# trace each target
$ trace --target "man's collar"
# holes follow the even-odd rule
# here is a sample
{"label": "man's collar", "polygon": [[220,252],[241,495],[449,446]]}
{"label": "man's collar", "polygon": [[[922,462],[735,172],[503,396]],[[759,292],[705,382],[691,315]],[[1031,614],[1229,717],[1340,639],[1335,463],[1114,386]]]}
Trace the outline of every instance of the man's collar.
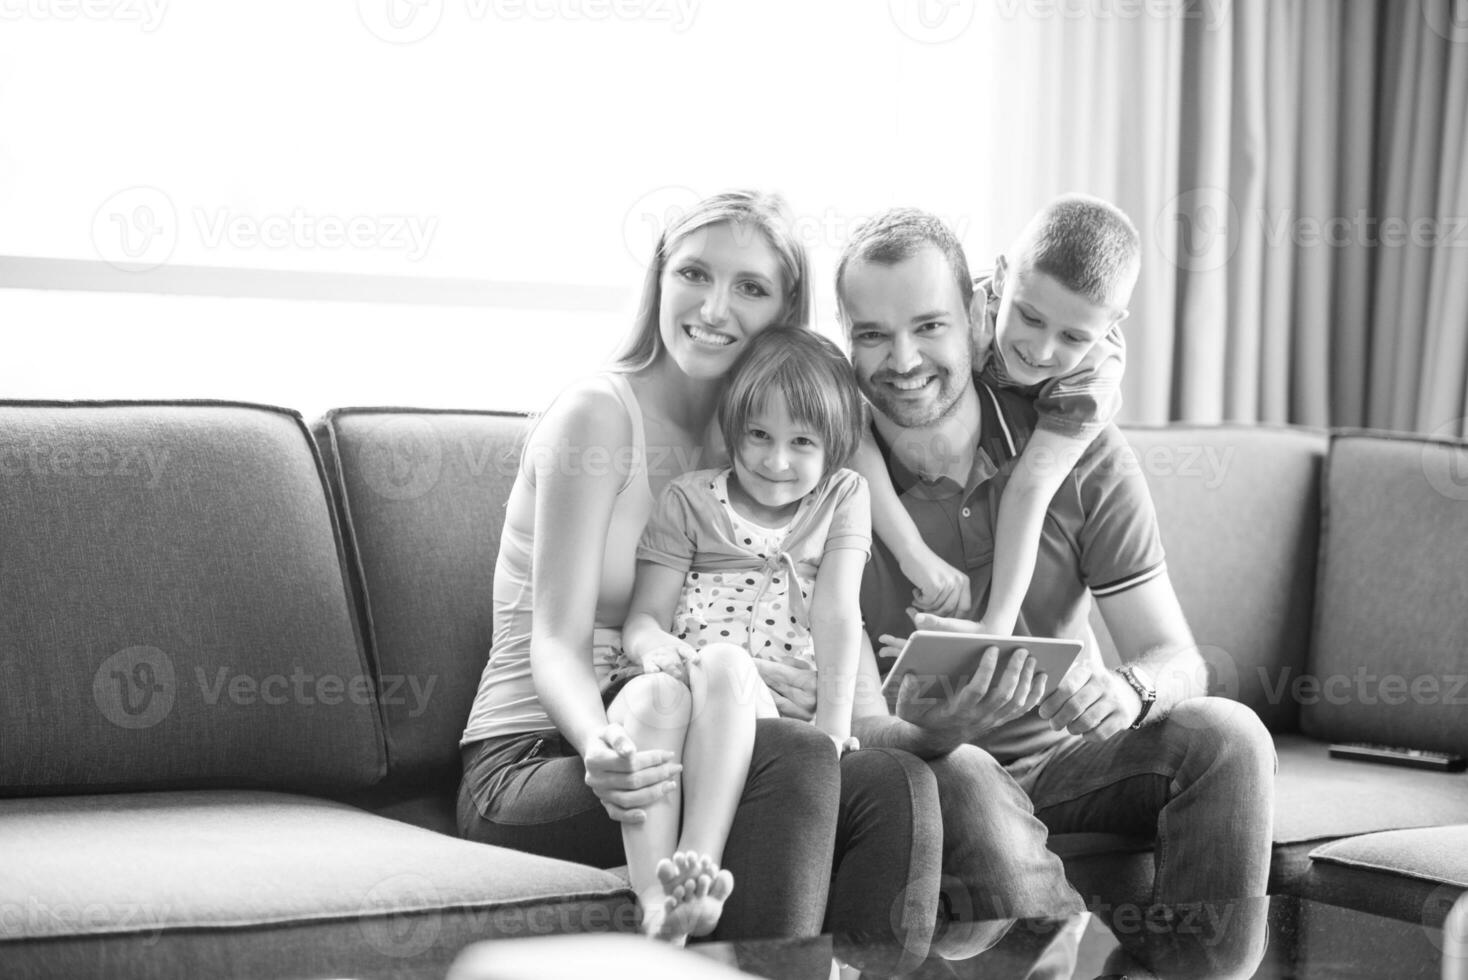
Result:
{"label": "man's collar", "polygon": [[[1020,447],[1016,445],[1011,422],[1007,417],[998,394],[976,374],[972,377],[979,407],[980,424],[974,442],[974,454],[966,490],[970,490],[994,476],[1000,466],[1017,455]],[[870,426],[875,442],[887,463],[889,475],[897,492],[902,494],[919,487],[939,486],[954,482],[943,479],[929,482],[906,466],[883,436],[874,421]]]}

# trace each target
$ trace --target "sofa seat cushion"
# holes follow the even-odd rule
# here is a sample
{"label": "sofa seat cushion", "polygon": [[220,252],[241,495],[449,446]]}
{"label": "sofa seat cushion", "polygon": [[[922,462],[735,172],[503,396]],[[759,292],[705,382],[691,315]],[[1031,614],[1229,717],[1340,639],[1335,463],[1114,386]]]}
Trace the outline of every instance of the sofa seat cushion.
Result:
{"label": "sofa seat cushion", "polygon": [[[450,917],[469,920],[478,936],[616,927],[630,899],[621,880],[601,870],[460,840],[322,799],[260,791],[192,791],[0,800],[0,837],[7,842],[4,874],[0,876],[0,908],[12,913],[0,920],[0,939],[26,939],[127,933],[153,939],[175,930],[230,929],[336,920],[351,926],[359,941],[376,946],[395,943],[404,915],[429,914],[445,929]],[[506,927],[494,918],[500,912],[568,902],[601,908],[601,914],[574,916],[563,925]]]}
{"label": "sofa seat cushion", "polygon": [[1363,835],[1336,841],[1317,848],[1310,854],[1313,861],[1392,873],[1433,883],[1450,885],[1460,889],[1468,889],[1468,824],[1443,827],[1421,828]]}
{"label": "sofa seat cushion", "polygon": [[1311,852],[1312,866],[1303,890],[1307,897],[1439,927],[1453,903],[1468,887],[1468,823],[1454,826],[1422,828],[1375,833],[1338,840],[1316,848]]}
{"label": "sofa seat cushion", "polygon": [[1275,737],[1279,766],[1276,788],[1276,842],[1287,844],[1324,840],[1397,829],[1438,826],[1468,822],[1468,774],[1436,772],[1328,757],[1329,744],[1298,735]]}

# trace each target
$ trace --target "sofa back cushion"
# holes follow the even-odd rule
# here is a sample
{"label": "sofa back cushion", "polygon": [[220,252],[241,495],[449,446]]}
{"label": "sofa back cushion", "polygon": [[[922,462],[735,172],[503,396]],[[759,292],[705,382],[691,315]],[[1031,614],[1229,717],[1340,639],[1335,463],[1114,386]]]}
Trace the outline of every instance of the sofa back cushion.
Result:
{"label": "sofa back cushion", "polygon": [[1318,737],[1338,741],[1362,741],[1444,751],[1468,752],[1468,444],[1351,431],[1334,436],[1326,469],[1323,543],[1309,689],[1301,691],[1303,730]]}
{"label": "sofa back cushion", "polygon": [[64,403],[0,402],[0,702],[0,794],[19,795],[226,786],[326,791],[360,789],[381,777],[384,755],[371,686],[355,624],[339,540],[318,457],[299,415],[273,408],[219,403]]}
{"label": "sofa back cushion", "polygon": [[357,563],[370,652],[385,695],[382,704],[388,750],[389,786],[454,781],[460,768],[458,745],[492,640],[492,585],[501,528],[527,425],[525,416],[504,413],[444,412],[385,409],[343,409],[330,412],[315,428],[339,486],[350,550]]}
{"label": "sofa back cushion", "polygon": [[[1299,715],[1295,703],[1279,694],[1279,683],[1303,670],[1308,646],[1317,548],[1320,467],[1327,443],[1324,432],[1252,425],[1197,426],[1176,424],[1158,427],[1128,427],[1125,432],[1152,493],[1165,546],[1169,575],[1210,672],[1210,691],[1249,704],[1272,731],[1296,731]],[[1111,646],[1102,632],[1103,647]]]}

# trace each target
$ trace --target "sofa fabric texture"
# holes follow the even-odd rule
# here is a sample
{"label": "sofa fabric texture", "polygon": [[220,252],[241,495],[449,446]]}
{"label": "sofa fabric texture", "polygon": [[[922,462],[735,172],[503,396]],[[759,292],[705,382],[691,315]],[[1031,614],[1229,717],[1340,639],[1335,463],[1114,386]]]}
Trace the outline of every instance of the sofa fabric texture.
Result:
{"label": "sofa fabric texture", "polygon": [[1319,685],[1303,701],[1301,727],[1308,735],[1332,741],[1357,741],[1468,754],[1468,516],[1468,446],[1431,440],[1344,432],[1333,436],[1325,478],[1322,555],[1311,664]]}
{"label": "sofa fabric texture", "polygon": [[492,584],[505,508],[528,423],[524,416],[499,413],[417,412],[389,409],[356,409],[330,412],[316,430],[337,483],[362,590],[369,649],[382,685],[390,783],[456,780],[461,763],[457,746],[492,642]]}
{"label": "sofa fabric texture", "polygon": [[[0,972],[65,976],[440,975],[464,945],[482,938],[636,929],[635,903],[618,874],[457,839],[452,826],[461,734],[492,640],[492,581],[505,505],[530,419],[505,413],[369,409],[334,410],[308,431],[293,411],[223,402],[0,403]],[[1371,741],[1468,753],[1468,717],[1451,685],[1468,672],[1468,443],[1288,428],[1182,425],[1126,430],[1155,499],[1172,580],[1209,667],[1210,691],[1248,703],[1274,732],[1278,764],[1272,889],[1431,925],[1468,886],[1468,777],[1328,758],[1330,740]],[[1083,892],[1102,879],[1144,894],[1152,871],[1151,841],[1096,834],[1058,836],[1050,842]],[[1404,704],[1384,679],[1406,677]],[[1346,678],[1326,697],[1326,678]]]}
{"label": "sofa fabric texture", "polygon": [[0,879],[0,907],[24,912],[0,922],[6,938],[140,933],[154,935],[186,929],[259,926],[346,919],[359,926],[363,943],[387,944],[391,933],[382,923],[396,916],[452,910],[482,910],[562,900],[602,903],[601,925],[611,925],[610,904],[624,901],[624,882],[603,870],[473,843],[392,821],[344,804],[299,795],[252,791],[188,791],[0,800],[0,826],[8,843],[6,873]]}
{"label": "sofa fabric texture", "polygon": [[0,406],[0,442],[6,447],[0,477],[0,722],[0,796],[228,785],[331,792],[372,784],[384,765],[372,683],[361,650],[331,503],[310,435],[293,411],[230,404],[7,403]]}
{"label": "sofa fabric texture", "polygon": [[[1125,433],[1152,493],[1166,551],[1168,572],[1208,668],[1209,693],[1238,700],[1252,707],[1271,732],[1294,731],[1298,725],[1298,705],[1281,686],[1305,670],[1309,642],[1318,540],[1318,499],[1321,464],[1327,447],[1326,433],[1280,427],[1178,425],[1128,428]],[[1115,656],[1106,640],[1106,654]]]}

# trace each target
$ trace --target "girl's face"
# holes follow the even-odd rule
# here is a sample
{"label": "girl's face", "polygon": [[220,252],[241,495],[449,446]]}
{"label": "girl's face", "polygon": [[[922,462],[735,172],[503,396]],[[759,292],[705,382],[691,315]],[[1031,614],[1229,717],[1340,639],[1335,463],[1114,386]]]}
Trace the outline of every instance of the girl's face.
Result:
{"label": "girl's face", "polygon": [[766,526],[779,526],[793,515],[801,499],[813,491],[824,475],[827,448],[817,430],[791,419],[784,395],[772,391],[759,410],[749,417],[733,454],[733,469],[736,480],[731,482],[731,501],[743,516]]}
{"label": "girl's face", "polygon": [[670,357],[690,378],[721,379],[738,356],[747,341],[777,321],[782,314],[786,287],[777,255],[761,233],[747,226],[722,223],[699,229],[680,240],[669,255],[662,274],[659,319],[660,338]]}

